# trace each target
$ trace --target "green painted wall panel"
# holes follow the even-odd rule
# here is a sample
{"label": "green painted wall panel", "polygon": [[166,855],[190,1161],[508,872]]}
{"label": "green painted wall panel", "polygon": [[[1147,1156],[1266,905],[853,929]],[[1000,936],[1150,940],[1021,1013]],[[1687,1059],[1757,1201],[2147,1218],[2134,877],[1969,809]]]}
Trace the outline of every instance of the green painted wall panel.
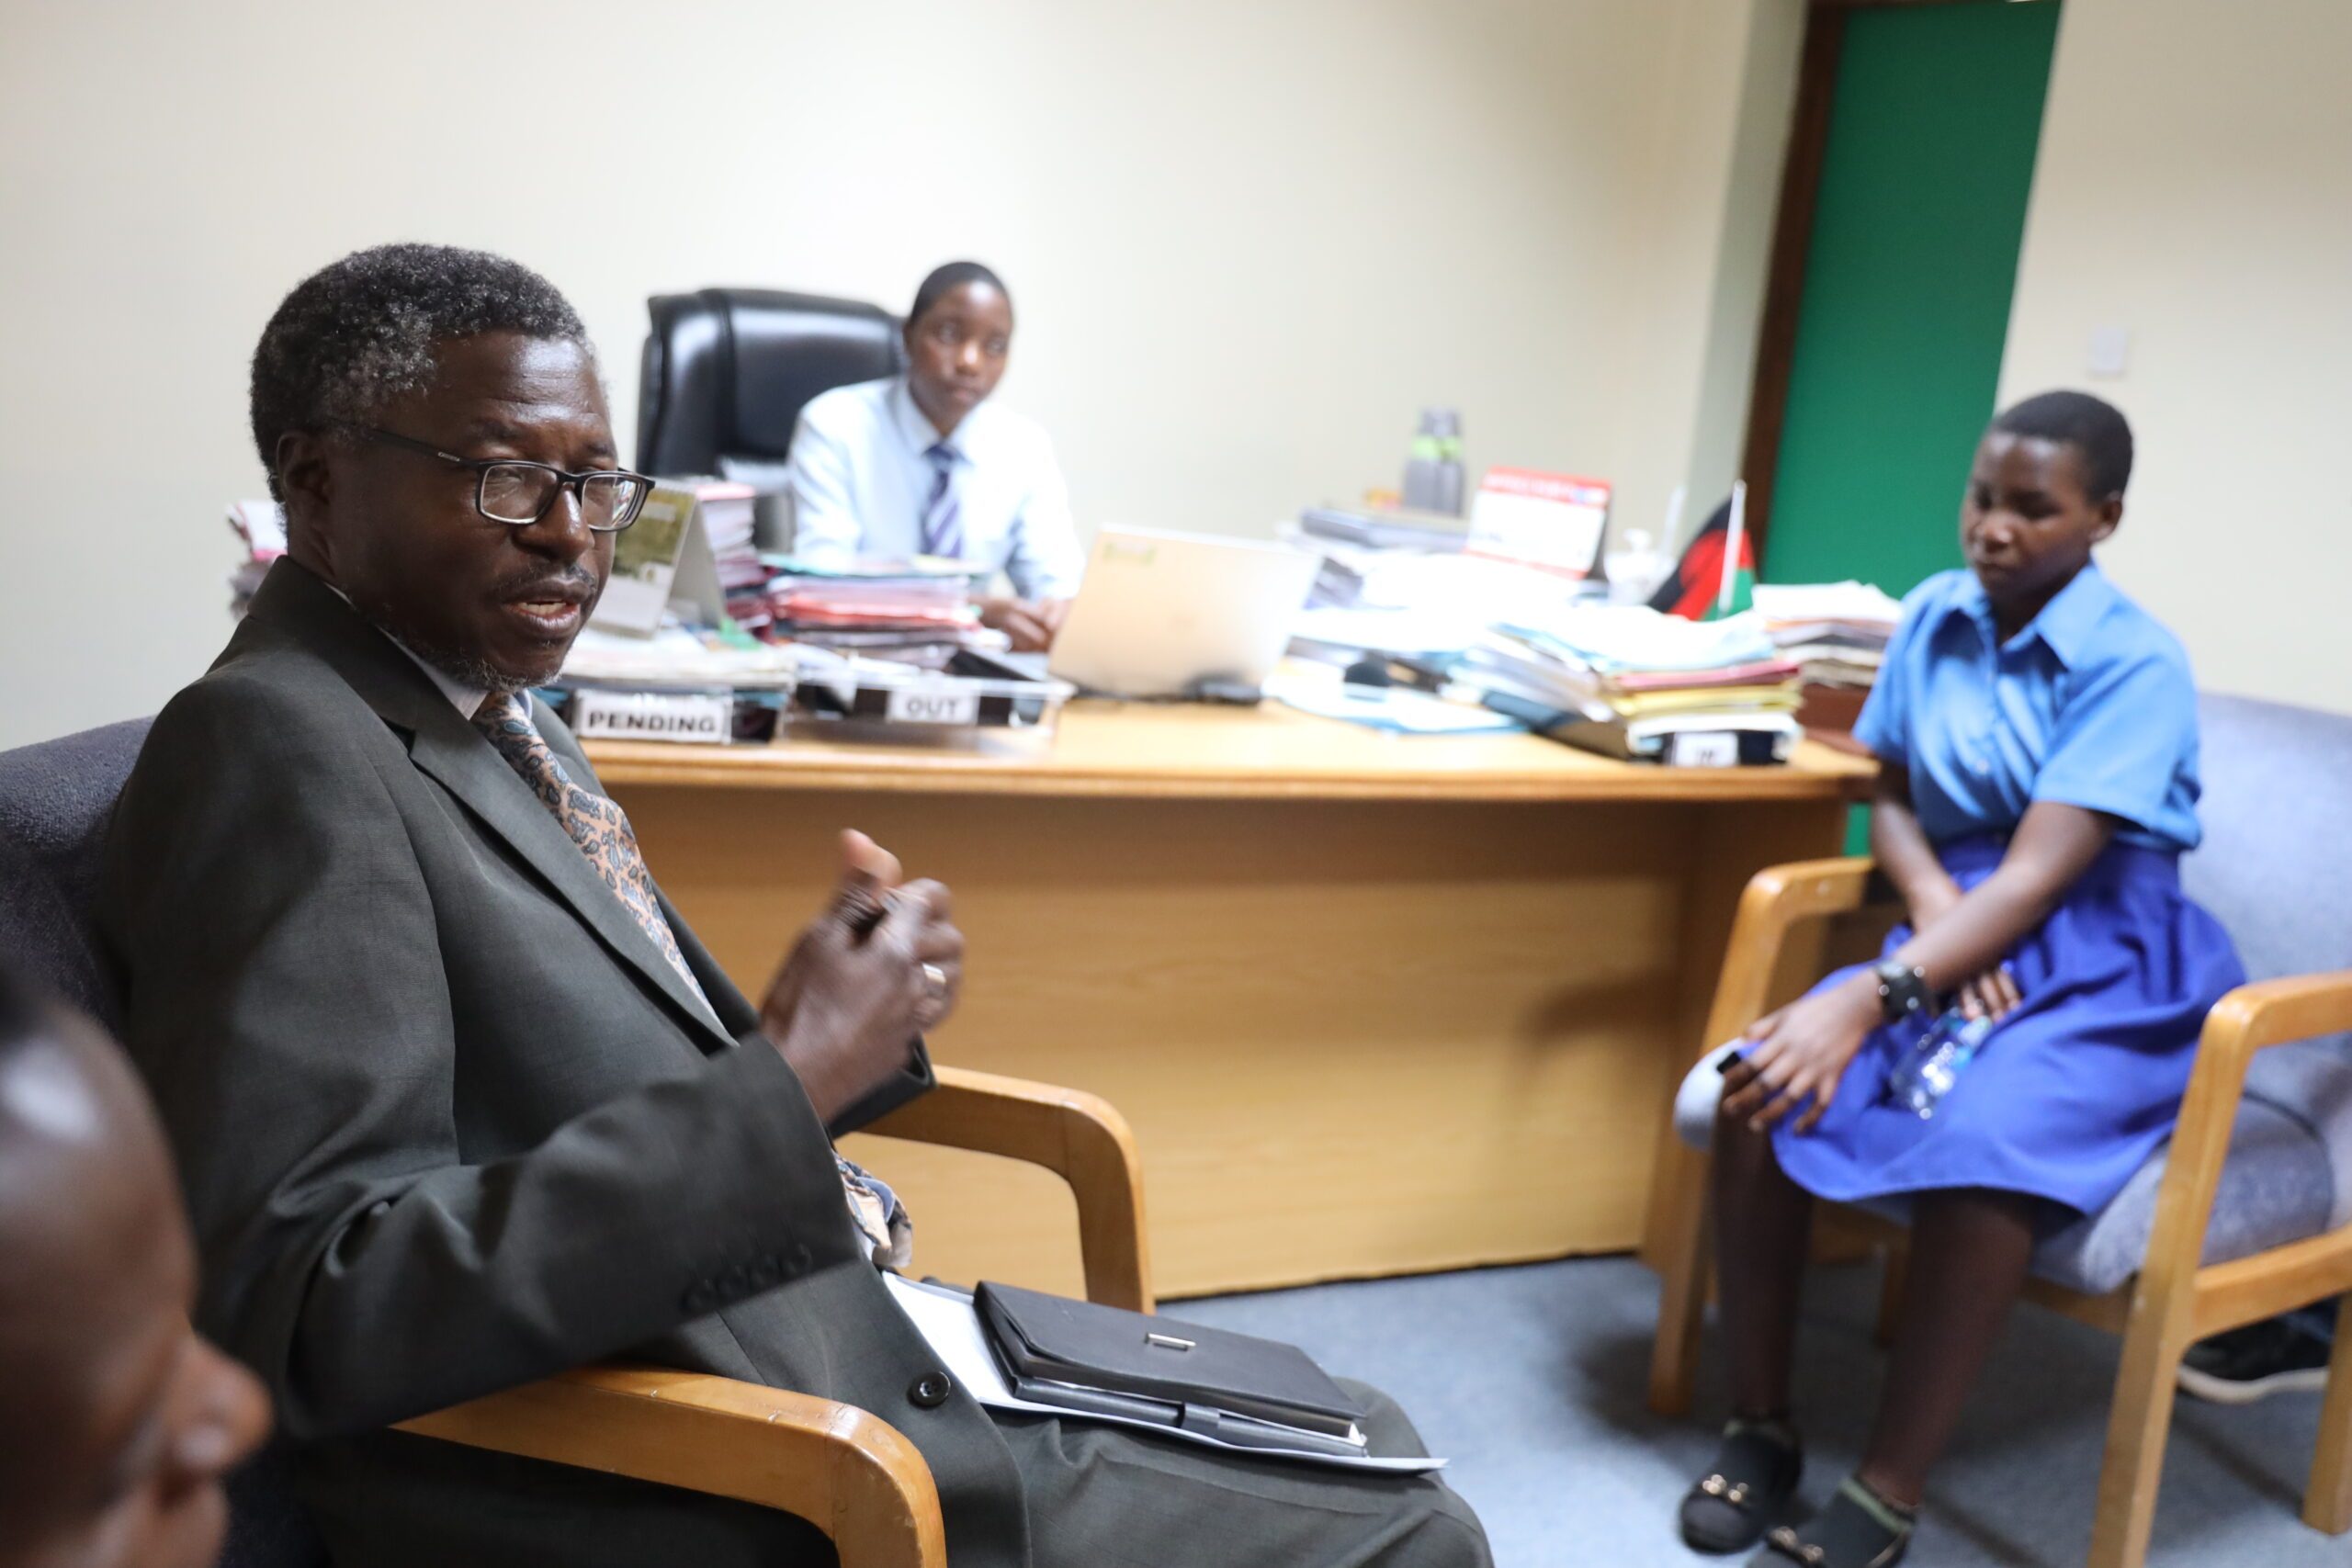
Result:
{"label": "green painted wall panel", "polygon": [[1993,409],[2060,4],[1982,3],[1855,10],[1847,19],[1804,285],[1764,561],[1767,581],[1793,583],[1860,577],[1899,595],[1933,572],[1958,564],[1957,508],[1973,444]]}

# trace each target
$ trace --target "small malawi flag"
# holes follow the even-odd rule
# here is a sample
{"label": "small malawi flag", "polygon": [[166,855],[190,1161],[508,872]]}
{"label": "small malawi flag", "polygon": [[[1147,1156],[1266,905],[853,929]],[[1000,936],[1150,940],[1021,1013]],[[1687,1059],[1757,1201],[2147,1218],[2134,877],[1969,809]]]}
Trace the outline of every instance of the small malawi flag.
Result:
{"label": "small malawi flag", "polygon": [[1650,602],[1652,609],[1697,621],[1716,619],[1751,608],[1757,564],[1751,540],[1743,527],[1738,535],[1728,606],[1723,601],[1724,580],[1736,496],[1717,507],[1680,557],[1675,568]]}

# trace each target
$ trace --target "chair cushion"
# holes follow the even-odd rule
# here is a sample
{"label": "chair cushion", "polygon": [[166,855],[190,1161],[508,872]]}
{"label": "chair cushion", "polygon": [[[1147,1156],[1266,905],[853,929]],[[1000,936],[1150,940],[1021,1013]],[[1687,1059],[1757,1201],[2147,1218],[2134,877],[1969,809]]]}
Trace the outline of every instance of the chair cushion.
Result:
{"label": "chair cushion", "polygon": [[119,1027],[119,1012],[114,987],[108,983],[96,955],[86,922],[69,908],[40,863],[17,843],[0,836],[0,953],[42,985],[105,1023],[111,1032]]}
{"label": "chair cushion", "polygon": [[[2227,1261],[2313,1235],[2330,1226],[2333,1191],[2328,1151],[2303,1119],[2252,1099],[2242,1101],[2209,1224],[2203,1262]],[[2144,1257],[2165,1165],[2162,1153],[2147,1161],[2111,1203],[2046,1238],[2036,1249],[2032,1271],[2051,1281],[2095,1294],[2115,1290],[2138,1270]],[[1712,1053],[1687,1075],[1676,1100],[1673,1129],[1686,1144],[1703,1150],[1710,1140],[1722,1080]],[[1904,1198],[1889,1198],[1858,1205],[1892,1222],[1909,1224],[1911,1203]]]}
{"label": "chair cushion", "polygon": [[44,867],[71,909],[85,909],[95,886],[99,850],[113,805],[136,760],[151,721],[138,718],[0,752],[0,838],[16,842]]}
{"label": "chair cushion", "polygon": [[99,963],[87,923],[107,820],[147,732],[148,720],[128,721],[0,753],[0,951],[13,955],[42,981],[114,1030],[120,1022],[113,984]]}
{"label": "chair cushion", "polygon": [[[2208,1227],[2202,1262],[2224,1262],[2315,1235],[2330,1226],[2333,1189],[2328,1151],[2302,1121],[2258,1100],[2242,1101]],[[2031,1265],[2036,1276],[2095,1295],[2115,1290],[2139,1269],[2145,1257],[2165,1161],[2162,1153],[2146,1163],[2110,1203],[2041,1241]]]}
{"label": "chair cushion", "polygon": [[[2230,931],[2252,979],[2352,968],[2352,717],[2238,697],[2207,695],[2200,700],[2201,764],[2206,792],[2199,808],[2206,840],[2183,862],[2184,886]],[[2247,1095],[2301,1121],[2331,1152],[2329,1226],[2352,1223],[2352,1038],[2337,1037],[2262,1052],[2248,1069]]]}

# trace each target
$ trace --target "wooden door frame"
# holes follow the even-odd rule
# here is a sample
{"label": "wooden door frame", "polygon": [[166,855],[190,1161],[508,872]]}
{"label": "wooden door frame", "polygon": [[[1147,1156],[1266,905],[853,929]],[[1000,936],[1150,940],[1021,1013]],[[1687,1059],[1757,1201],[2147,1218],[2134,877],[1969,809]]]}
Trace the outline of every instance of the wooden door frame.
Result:
{"label": "wooden door frame", "polygon": [[1744,525],[1760,567],[1767,544],[1814,223],[1827,146],[1847,16],[1856,10],[1973,3],[1982,0],[1810,0],[1800,58],[1797,90],[1769,255],[1768,273],[1738,474],[1748,485]]}

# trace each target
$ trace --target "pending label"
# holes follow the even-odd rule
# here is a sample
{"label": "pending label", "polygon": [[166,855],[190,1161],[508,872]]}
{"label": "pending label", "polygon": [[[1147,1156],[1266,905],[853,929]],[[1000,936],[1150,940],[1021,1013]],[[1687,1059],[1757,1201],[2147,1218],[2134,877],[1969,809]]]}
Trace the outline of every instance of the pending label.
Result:
{"label": "pending label", "polygon": [[888,722],[952,726],[971,726],[978,722],[979,693],[932,688],[897,687],[888,690],[886,713]]}
{"label": "pending label", "polygon": [[722,694],[660,693],[625,693],[582,690],[576,694],[572,727],[578,738],[652,740],[686,743],[724,744],[730,739],[731,697]]}

